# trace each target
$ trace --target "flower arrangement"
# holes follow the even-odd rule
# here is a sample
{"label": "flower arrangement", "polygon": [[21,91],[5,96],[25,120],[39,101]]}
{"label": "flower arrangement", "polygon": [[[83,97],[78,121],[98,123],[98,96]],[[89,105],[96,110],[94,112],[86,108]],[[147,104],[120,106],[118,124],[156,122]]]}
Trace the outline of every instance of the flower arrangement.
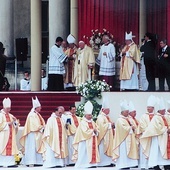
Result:
{"label": "flower arrangement", "polygon": [[77,93],[79,93],[85,98],[85,102],[81,104],[77,107],[77,114],[81,117],[83,117],[84,113],[84,107],[85,103],[89,100],[92,102],[93,106],[93,110],[92,115],[93,115],[93,119],[96,120],[101,108],[101,105],[97,103],[98,102],[94,99],[97,98],[101,99],[102,97],[101,92],[111,91],[110,90],[110,86],[104,81],[94,80],[90,80],[92,81],[87,81],[76,88]]}
{"label": "flower arrangement", "polygon": [[104,35],[108,35],[111,41],[113,42],[113,34],[112,34],[107,30],[104,28],[102,32],[98,32],[100,31],[98,29],[94,30],[91,30],[92,34],[92,36],[90,38],[85,36],[82,38],[86,39],[84,38],[89,39],[91,40],[89,42],[90,44],[93,49],[98,49],[96,50],[100,49],[100,47],[102,44],[102,38]]}
{"label": "flower arrangement", "polygon": [[96,97],[100,99],[102,96],[101,97],[101,92],[108,91],[110,91],[110,87],[105,81],[95,80],[90,80],[92,81],[87,81],[76,88],[77,93],[80,93],[85,99],[90,100],[95,98]]}

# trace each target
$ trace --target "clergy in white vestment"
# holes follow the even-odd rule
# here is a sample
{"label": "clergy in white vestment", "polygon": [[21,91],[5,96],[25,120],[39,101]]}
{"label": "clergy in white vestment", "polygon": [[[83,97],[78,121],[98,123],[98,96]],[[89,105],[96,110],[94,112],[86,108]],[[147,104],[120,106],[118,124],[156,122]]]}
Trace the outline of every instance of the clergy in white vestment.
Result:
{"label": "clergy in white vestment", "polygon": [[131,31],[128,35],[126,32],[125,41],[126,45],[125,46],[122,50],[121,55],[120,53],[121,58],[120,79],[120,89],[123,90],[138,90],[139,88],[139,82],[138,78],[139,70],[140,60],[140,56],[139,51],[137,46],[132,39],[135,36],[132,36],[132,32]]}
{"label": "clergy in white vestment", "polygon": [[129,113],[129,109],[128,105],[126,101],[122,101],[120,105],[121,107],[121,112],[120,116],[117,120],[115,126],[115,135],[113,147],[113,157],[112,157],[116,164],[116,168],[119,169],[124,168],[128,169],[131,167],[139,166],[138,165],[138,161],[139,157],[138,152],[138,146],[136,141],[135,132],[134,134],[135,129],[133,125],[132,126],[128,118]]}
{"label": "clergy in white vestment", "polygon": [[[141,138],[141,137],[143,133],[144,133],[151,121],[155,114],[155,113],[156,97],[152,95],[150,95],[147,101],[147,112],[143,114],[139,120],[139,126],[138,124],[137,134],[139,138],[139,143]],[[139,167],[141,168],[148,169],[148,160],[146,156],[143,152],[143,149],[141,145],[140,146],[140,152]]]}
{"label": "clergy in white vestment", "polygon": [[89,101],[87,101],[84,107],[84,116],[79,125],[74,138],[73,145],[74,150],[72,160],[77,163],[75,163],[75,167],[78,168],[85,168],[97,166],[98,162],[100,162],[98,147],[97,139],[98,131],[97,125],[95,123],[92,119],[92,114],[93,106],[91,102]]}
{"label": "clergy in white vestment", "polygon": [[74,164],[76,163],[72,161],[73,150],[73,146],[72,146],[75,135],[76,132],[79,125],[81,119],[79,118],[81,117],[76,116],[76,107],[75,105],[71,105],[69,109],[69,113],[67,115],[66,128],[68,139],[68,149],[69,153],[68,160],[68,165],[70,165],[70,166]]}
{"label": "clergy in white vestment", "polygon": [[143,149],[143,153],[147,156],[148,160],[148,166],[149,168],[153,167],[157,170],[162,169],[162,166],[170,165],[170,140],[169,136],[170,132],[170,120],[169,118],[165,116],[165,108],[166,110],[165,104],[163,98],[160,98],[157,104],[157,113],[155,113],[155,115],[152,119],[145,131],[142,135],[141,138],[141,145]]}
{"label": "clergy in white vestment", "polygon": [[60,108],[56,108],[54,112],[53,112],[51,116],[47,121],[43,137],[43,139],[42,139],[45,145],[45,148],[43,148],[44,153],[43,155],[44,161],[43,166],[47,168],[62,167],[66,166],[65,165],[65,160],[68,156],[67,136],[66,132],[65,125],[61,117],[62,115],[62,109]]}
{"label": "clergy in white vestment", "polygon": [[77,56],[75,60],[74,75],[74,84],[75,86],[79,86],[80,84],[84,83],[89,80],[91,80],[91,71],[94,66],[95,62],[95,59],[94,54],[92,48],[86,45],[85,42],[81,41],[79,43],[79,48],[77,52]]}
{"label": "clergy in white vestment", "polygon": [[24,155],[22,159],[22,164],[29,166],[40,165],[44,164],[43,163],[41,147],[42,143],[42,137],[45,125],[44,119],[42,117],[39,112],[41,111],[41,105],[37,97],[36,96],[35,101],[32,97],[32,103],[33,107],[29,113],[27,117],[25,125],[22,133],[22,137],[20,139],[20,144],[22,145],[24,153]]}
{"label": "clergy in white vestment", "polygon": [[100,159],[100,163],[99,161],[98,166],[113,166],[110,164],[113,164],[112,158],[113,148],[114,133],[114,129],[115,125],[114,124],[110,119],[109,115],[110,111],[110,108],[108,104],[108,100],[104,99],[103,100],[102,107],[100,113],[97,118],[96,124],[97,124],[99,128],[98,141],[99,147]]}
{"label": "clergy in white vestment", "polygon": [[115,57],[116,53],[115,52],[115,48],[113,44],[109,42],[111,41],[110,40],[108,36],[106,35],[104,35],[102,39],[103,43],[104,43],[101,47],[99,54],[96,60],[96,64],[100,66],[99,75],[101,80],[105,80],[111,87],[113,87],[113,83],[114,77],[113,77],[115,74]]}
{"label": "clergy in white vestment", "polygon": [[31,82],[30,75],[28,71],[25,71],[24,74],[24,78],[20,80],[20,90],[25,91],[30,91],[31,89]]}
{"label": "clergy in white vestment", "polygon": [[16,135],[18,128],[19,124],[16,118],[11,114],[10,115],[11,105],[11,101],[9,98],[5,98],[3,101],[3,109],[0,110],[0,142],[1,140],[0,149],[0,166],[7,167],[17,167],[15,164],[15,158],[14,156],[19,153],[16,142]]}

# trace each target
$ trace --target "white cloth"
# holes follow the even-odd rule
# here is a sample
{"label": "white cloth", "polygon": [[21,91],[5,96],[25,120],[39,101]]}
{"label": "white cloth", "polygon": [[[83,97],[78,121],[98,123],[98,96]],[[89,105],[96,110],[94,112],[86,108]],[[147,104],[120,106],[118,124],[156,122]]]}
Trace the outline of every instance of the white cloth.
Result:
{"label": "white cloth", "polygon": [[30,91],[31,89],[31,81],[26,79],[21,79],[20,82],[20,90],[26,91]]}
{"label": "white cloth", "polygon": [[88,158],[86,146],[86,141],[83,141],[79,143],[78,150],[79,151],[78,154],[78,159],[75,165],[75,168],[86,168],[94,166],[95,166],[99,165],[97,163],[93,164],[90,164]]}
{"label": "white cloth", "polygon": [[49,63],[49,74],[61,74],[61,75],[65,74],[65,70],[64,63],[63,63],[66,59],[67,57],[68,56],[64,54],[62,47],[58,47],[55,45],[53,45],[50,50]]}
{"label": "white cloth", "polygon": [[125,89],[139,89],[139,84],[138,75],[138,71],[136,63],[134,61],[133,66],[133,72],[131,78],[128,80],[121,80],[120,83],[120,89],[124,90]]}
{"label": "white cloth", "polygon": [[133,167],[138,166],[138,160],[134,160],[127,157],[126,149],[127,151],[126,146],[126,140],[125,140],[121,143],[120,148],[120,153],[121,153],[119,158],[117,159],[116,164],[116,169],[126,168],[129,167]]}
{"label": "white cloth", "polygon": [[112,164],[110,163],[114,163],[112,160],[112,158],[107,156],[108,155],[104,154],[104,140],[102,140],[99,146],[100,161],[98,164],[98,166],[106,166]]}
{"label": "white cloth", "polygon": [[72,159],[73,151],[73,146],[72,148],[73,140],[75,135],[71,135],[69,136],[68,137],[68,149],[69,155],[67,159],[68,159],[67,162],[67,164],[74,164],[76,163],[71,160]]}
{"label": "white cloth", "polygon": [[5,167],[15,165],[15,157],[13,156],[4,156],[0,155],[0,166],[4,166]]}
{"label": "white cloth", "polygon": [[47,168],[51,168],[57,166],[62,166],[63,167],[65,163],[65,159],[61,159],[60,157],[60,159],[56,158],[55,157],[54,153],[51,149],[47,143],[46,145],[46,156],[45,160],[43,164],[43,166]]}
{"label": "white cloth", "polygon": [[143,154],[143,150],[141,146],[141,144],[139,149],[140,151],[139,164],[139,168],[149,169],[148,168],[148,159],[145,158],[147,157]]}
{"label": "white cloth", "polygon": [[41,80],[41,90],[47,90],[47,84],[48,82],[47,77],[42,77]]}
{"label": "white cloth", "polygon": [[32,131],[26,138],[25,147],[25,154],[22,159],[21,164],[28,165],[34,165],[32,164],[42,165],[43,163],[42,155],[36,152],[36,148],[35,135]]}
{"label": "white cloth", "polygon": [[[115,75],[115,48],[113,44],[109,43],[107,46],[103,44],[101,47],[99,54],[96,60],[96,64],[100,66],[99,75],[110,76]],[[105,52],[107,54],[106,56],[102,54]]]}
{"label": "white cloth", "polygon": [[148,166],[149,168],[152,167],[159,165],[170,165],[170,160],[163,159],[161,155],[159,144],[158,137],[156,136],[154,137],[152,137],[152,141],[150,151],[148,162]]}

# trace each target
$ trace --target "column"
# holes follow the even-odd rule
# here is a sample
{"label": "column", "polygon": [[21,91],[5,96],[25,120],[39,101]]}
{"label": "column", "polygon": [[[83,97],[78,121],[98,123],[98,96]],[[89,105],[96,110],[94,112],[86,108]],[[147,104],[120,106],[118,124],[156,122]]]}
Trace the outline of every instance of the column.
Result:
{"label": "column", "polygon": [[139,6],[140,7],[139,12],[139,43],[141,46],[141,40],[144,36],[146,32],[146,0],[140,0],[139,3],[140,3]]}
{"label": "column", "polygon": [[64,39],[66,39],[70,32],[70,1],[68,0],[49,0],[49,49],[54,44],[57,37],[60,36]]}
{"label": "column", "polygon": [[41,84],[41,62],[42,44],[41,27],[41,0],[31,0],[31,91],[38,91],[42,88],[40,88]]}
{"label": "column", "polygon": [[4,45],[5,50],[5,54],[9,57],[13,57],[14,53],[14,43],[13,26],[13,0],[12,1],[10,0],[1,0],[0,3],[1,1],[0,10],[0,40]]}
{"label": "column", "polygon": [[70,21],[70,32],[76,39],[78,42],[78,0],[70,0],[71,5],[70,18],[71,16]]}

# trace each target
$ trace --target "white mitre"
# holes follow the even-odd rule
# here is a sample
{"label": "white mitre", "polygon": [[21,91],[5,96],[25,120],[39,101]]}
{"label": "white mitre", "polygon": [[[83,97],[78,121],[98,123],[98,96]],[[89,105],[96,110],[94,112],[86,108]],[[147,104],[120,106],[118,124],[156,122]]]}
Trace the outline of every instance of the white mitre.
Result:
{"label": "white mitre", "polygon": [[3,108],[10,108],[11,106],[11,102],[10,98],[4,98],[3,103],[2,101],[3,105]]}
{"label": "white mitre", "polygon": [[89,101],[87,101],[84,106],[84,114],[92,114],[93,108],[93,104]]}
{"label": "white mitre", "polygon": [[155,107],[156,103],[156,97],[152,95],[150,95],[147,101],[147,106],[154,107]]}
{"label": "white mitre", "polygon": [[36,95],[35,101],[32,97],[32,105],[34,109],[41,106],[41,105]]}
{"label": "white mitre", "polygon": [[165,110],[166,108],[165,103],[163,98],[161,96],[161,98],[156,101],[158,101],[157,106],[158,104],[157,109],[158,110]]}
{"label": "white mitre", "polygon": [[128,34],[126,31],[125,36],[125,40],[132,40],[133,36],[134,37],[136,36],[132,35],[132,31]]}
{"label": "white mitre", "polygon": [[129,104],[129,112],[136,111],[136,110],[132,101],[130,101]]}
{"label": "white mitre", "polygon": [[75,38],[72,34],[69,34],[67,38],[67,42],[70,44],[71,44],[75,43],[76,39]]}
{"label": "white mitre", "polygon": [[128,104],[126,100],[122,101],[120,103],[121,112],[127,110],[129,110],[129,108]]}
{"label": "white mitre", "polygon": [[109,102],[108,98],[104,98],[102,104],[102,108],[106,108],[104,109],[109,108],[110,108],[109,103]]}

